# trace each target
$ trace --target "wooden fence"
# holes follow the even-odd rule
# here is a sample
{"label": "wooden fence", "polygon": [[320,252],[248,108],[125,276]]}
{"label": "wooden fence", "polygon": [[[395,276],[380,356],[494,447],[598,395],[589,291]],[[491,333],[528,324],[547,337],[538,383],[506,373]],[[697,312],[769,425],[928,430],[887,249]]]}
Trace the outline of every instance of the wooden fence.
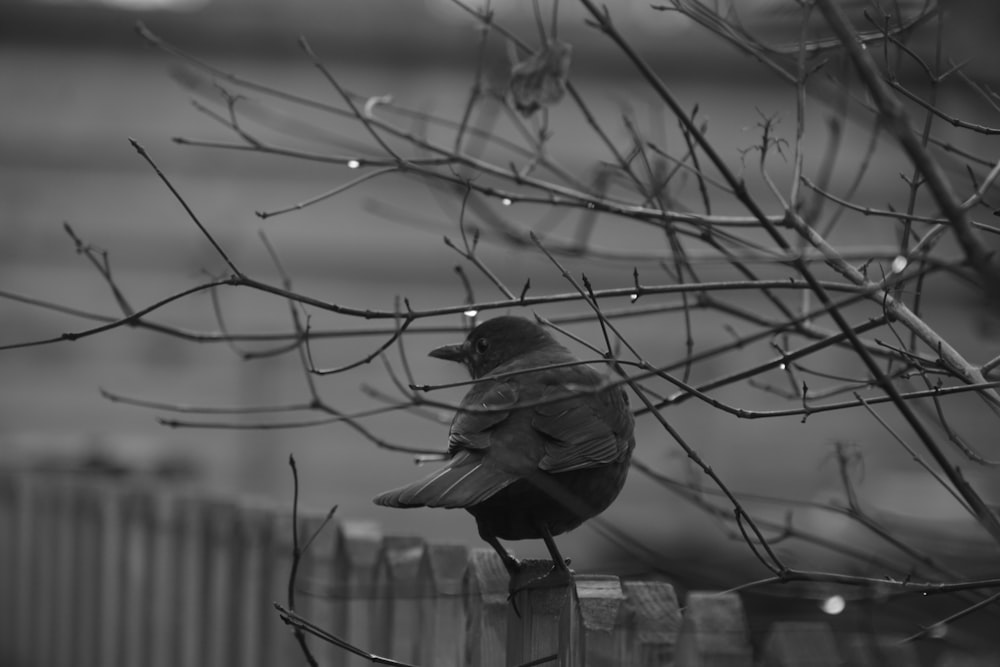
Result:
{"label": "wooden fence", "polygon": [[[531,590],[518,594],[519,618],[507,600],[507,576],[493,551],[385,534],[372,522],[335,519],[318,532],[326,516],[300,510],[296,527],[290,508],[216,498],[140,480],[114,481],[76,476],[0,471],[0,664],[12,667],[263,667],[307,664],[302,651],[272,602],[287,603],[295,527],[301,545],[317,534],[298,563],[295,613],[320,628],[374,654],[425,667],[525,665],[552,655],[549,665],[690,665],[741,667],[755,664],[739,596],[706,592],[689,593],[682,612],[671,585],[655,581],[623,581],[613,576],[578,576],[568,589]],[[827,626],[814,623],[777,623],[757,652],[761,665],[919,665],[913,646],[871,641],[871,637],[835,638]],[[320,666],[361,665],[377,662],[311,637],[308,642]]]}

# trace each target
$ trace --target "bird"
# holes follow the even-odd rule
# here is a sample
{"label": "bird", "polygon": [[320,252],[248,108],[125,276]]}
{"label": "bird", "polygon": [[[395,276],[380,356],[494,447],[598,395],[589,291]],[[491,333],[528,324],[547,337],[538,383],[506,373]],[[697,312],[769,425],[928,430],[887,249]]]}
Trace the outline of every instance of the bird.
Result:
{"label": "bird", "polygon": [[[376,505],[401,508],[423,507],[462,508],[474,516],[480,537],[497,552],[510,577],[510,600],[521,589],[569,584],[573,574],[553,539],[606,510],[619,494],[625,483],[635,443],[634,420],[624,388],[608,382],[608,377],[578,359],[540,324],[522,317],[506,315],[488,319],[471,330],[463,342],[430,350],[430,357],[462,363],[474,380],[452,421],[448,435],[447,464],[427,477],[374,497]],[[521,563],[499,540],[521,540],[542,539],[554,563],[548,573],[525,581]]]}

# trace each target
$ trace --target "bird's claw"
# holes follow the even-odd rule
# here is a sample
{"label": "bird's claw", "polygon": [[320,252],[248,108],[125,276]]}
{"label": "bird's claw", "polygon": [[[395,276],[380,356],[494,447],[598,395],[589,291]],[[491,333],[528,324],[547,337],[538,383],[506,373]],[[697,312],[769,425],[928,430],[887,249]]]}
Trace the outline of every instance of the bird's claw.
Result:
{"label": "bird's claw", "polygon": [[507,601],[511,606],[516,616],[520,619],[521,617],[516,601],[515,594],[516,592],[512,586],[507,597]]}

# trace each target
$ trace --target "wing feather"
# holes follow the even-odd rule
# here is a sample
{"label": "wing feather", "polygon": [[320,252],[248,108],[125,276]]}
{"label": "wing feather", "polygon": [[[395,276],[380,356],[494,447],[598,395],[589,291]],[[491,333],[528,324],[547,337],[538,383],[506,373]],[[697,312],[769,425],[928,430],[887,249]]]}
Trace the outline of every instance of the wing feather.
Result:
{"label": "wing feather", "polygon": [[394,507],[421,507],[465,508],[479,503],[516,481],[518,477],[496,466],[493,462],[476,452],[465,451],[457,454],[447,466],[416,482],[378,495],[373,501],[378,505]]}

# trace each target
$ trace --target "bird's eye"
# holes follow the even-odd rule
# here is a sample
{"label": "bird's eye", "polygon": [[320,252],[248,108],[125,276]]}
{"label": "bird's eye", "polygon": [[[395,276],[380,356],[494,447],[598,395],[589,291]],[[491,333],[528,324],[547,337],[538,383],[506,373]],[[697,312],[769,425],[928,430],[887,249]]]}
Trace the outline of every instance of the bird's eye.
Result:
{"label": "bird's eye", "polygon": [[478,353],[484,353],[488,349],[489,345],[489,340],[485,338],[481,338],[476,341],[475,347]]}

